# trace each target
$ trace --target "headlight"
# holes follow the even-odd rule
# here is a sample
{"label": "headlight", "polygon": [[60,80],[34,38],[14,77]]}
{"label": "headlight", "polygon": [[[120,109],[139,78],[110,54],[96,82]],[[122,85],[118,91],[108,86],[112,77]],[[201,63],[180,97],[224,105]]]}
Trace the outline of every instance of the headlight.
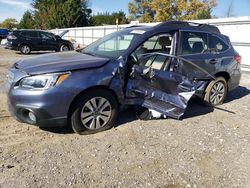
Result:
{"label": "headlight", "polygon": [[57,73],[41,75],[27,77],[22,79],[19,84],[19,87],[28,89],[32,89],[45,90],[57,85],[58,85],[64,81],[70,74],[70,73],[66,72],[68,73]]}

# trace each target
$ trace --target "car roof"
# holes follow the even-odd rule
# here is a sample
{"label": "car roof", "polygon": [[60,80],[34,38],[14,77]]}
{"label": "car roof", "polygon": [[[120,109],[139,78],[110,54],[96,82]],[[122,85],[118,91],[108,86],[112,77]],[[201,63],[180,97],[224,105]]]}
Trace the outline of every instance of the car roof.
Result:
{"label": "car roof", "polygon": [[50,33],[48,31],[37,29],[18,29],[13,31],[17,32],[15,31],[20,32],[25,31],[38,32],[38,31],[41,32],[46,32]]}
{"label": "car roof", "polygon": [[215,26],[210,25],[206,24],[202,24],[190,22],[182,21],[165,21],[167,22],[163,22],[154,26],[137,25],[128,27],[125,29],[139,29],[148,31],[151,30],[187,30],[200,31],[214,33],[220,33],[219,29]]}
{"label": "car roof", "polygon": [[174,30],[180,30],[185,29],[199,31],[204,31],[214,33],[220,33],[219,29],[215,26],[210,25],[206,24],[202,24],[198,23],[183,21],[166,21],[168,22],[163,22],[153,27],[158,28],[164,28]]}

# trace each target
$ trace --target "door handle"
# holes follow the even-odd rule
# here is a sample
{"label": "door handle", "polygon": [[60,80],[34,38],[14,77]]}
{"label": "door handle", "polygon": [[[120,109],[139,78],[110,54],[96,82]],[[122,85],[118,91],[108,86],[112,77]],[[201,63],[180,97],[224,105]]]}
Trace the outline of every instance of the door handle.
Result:
{"label": "door handle", "polygon": [[208,61],[210,62],[208,63],[213,64],[215,64],[219,61],[216,59],[212,59]]}

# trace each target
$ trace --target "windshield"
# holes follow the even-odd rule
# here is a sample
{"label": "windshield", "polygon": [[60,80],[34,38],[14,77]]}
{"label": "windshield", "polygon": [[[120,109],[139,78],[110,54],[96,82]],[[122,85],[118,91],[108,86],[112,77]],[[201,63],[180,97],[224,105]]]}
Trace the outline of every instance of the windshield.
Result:
{"label": "windshield", "polygon": [[116,32],[115,32],[106,36],[91,44],[82,50],[83,53],[87,53],[92,55],[109,57],[112,58],[116,58],[120,57],[123,53],[125,51],[128,49],[132,42],[134,40],[139,37],[139,34],[135,33],[134,33],[130,30],[124,30]]}

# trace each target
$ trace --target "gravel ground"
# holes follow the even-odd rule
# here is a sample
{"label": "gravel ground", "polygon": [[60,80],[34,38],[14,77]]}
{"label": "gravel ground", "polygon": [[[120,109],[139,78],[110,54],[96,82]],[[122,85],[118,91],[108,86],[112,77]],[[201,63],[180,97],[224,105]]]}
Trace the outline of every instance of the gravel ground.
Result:
{"label": "gravel ground", "polygon": [[73,133],[70,129],[65,128],[61,129],[42,130],[36,127],[16,122],[7,112],[6,97],[3,91],[6,70],[8,66],[25,56],[0,48],[0,187],[12,188],[21,187],[114,187],[161,187],[165,188],[204,187],[250,187],[250,85],[250,73],[244,73],[239,87],[228,96],[225,103],[219,107],[214,109],[202,106],[198,101],[192,100],[182,120],[167,119],[163,120],[140,121],[135,118],[133,111],[129,109],[120,113],[117,124],[113,129],[98,134],[81,136]]}

